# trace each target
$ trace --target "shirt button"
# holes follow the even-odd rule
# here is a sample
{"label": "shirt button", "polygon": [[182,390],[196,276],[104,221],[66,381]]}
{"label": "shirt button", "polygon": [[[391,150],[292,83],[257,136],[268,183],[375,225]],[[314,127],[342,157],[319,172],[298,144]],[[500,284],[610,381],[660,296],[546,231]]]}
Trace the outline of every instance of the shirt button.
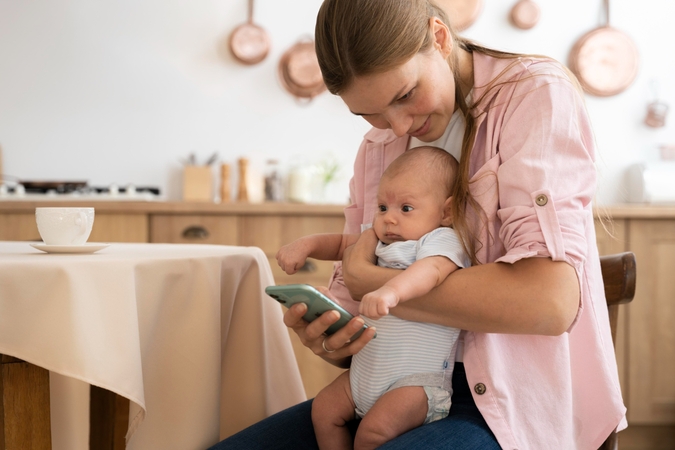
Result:
{"label": "shirt button", "polygon": [[547,196],[542,194],[541,194],[536,197],[535,201],[538,206],[544,206],[547,204],[548,200]]}
{"label": "shirt button", "polygon": [[477,383],[474,387],[474,391],[479,395],[483,395],[486,391],[486,386],[482,383]]}

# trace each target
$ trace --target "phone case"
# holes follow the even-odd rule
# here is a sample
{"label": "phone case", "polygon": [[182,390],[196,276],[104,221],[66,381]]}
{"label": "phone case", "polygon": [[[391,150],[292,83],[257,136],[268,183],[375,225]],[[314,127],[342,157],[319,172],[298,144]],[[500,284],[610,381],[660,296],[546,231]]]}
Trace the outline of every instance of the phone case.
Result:
{"label": "phone case", "polygon": [[[304,284],[291,284],[293,285],[270,286],[265,289],[266,293],[287,308],[297,303],[301,302],[307,304],[308,308],[306,313],[303,317],[307,322],[311,322],[324,313],[331,310],[337,310],[340,314],[340,319],[329,327],[326,331],[326,335],[331,335],[347,324],[354,317],[350,313],[324,295],[312,286]],[[364,324],[362,329],[352,336],[352,340],[357,339],[368,326]]]}

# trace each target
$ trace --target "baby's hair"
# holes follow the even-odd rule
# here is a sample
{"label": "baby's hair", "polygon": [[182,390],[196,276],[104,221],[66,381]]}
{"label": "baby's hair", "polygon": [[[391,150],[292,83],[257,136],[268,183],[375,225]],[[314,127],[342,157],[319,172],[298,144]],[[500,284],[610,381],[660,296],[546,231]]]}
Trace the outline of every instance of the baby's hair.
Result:
{"label": "baby's hair", "polygon": [[443,199],[449,198],[452,194],[456,178],[458,167],[458,163],[454,157],[444,150],[436,147],[428,146],[423,146],[408,150],[394,160],[387,168],[381,177],[391,179],[403,172],[411,170],[418,174],[421,181],[425,181],[430,184],[433,189],[437,189],[442,188]]}

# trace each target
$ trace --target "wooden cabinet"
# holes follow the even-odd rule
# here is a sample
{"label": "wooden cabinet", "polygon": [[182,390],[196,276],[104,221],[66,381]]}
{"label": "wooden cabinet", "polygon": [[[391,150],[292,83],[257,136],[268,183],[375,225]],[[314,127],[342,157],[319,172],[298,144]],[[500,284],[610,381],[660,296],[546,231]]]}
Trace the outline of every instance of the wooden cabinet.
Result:
{"label": "wooden cabinet", "polygon": [[237,216],[200,215],[192,214],[152,214],[150,221],[150,242],[159,243],[189,243],[231,245],[238,245],[239,226]]}
{"label": "wooden cabinet", "polygon": [[636,255],[637,271],[637,282],[635,298],[630,304],[620,307],[616,351],[623,396],[627,409],[628,428],[619,434],[620,449],[672,448],[675,443],[675,350],[675,246],[675,208],[622,207],[610,210],[613,219],[603,226],[596,220],[596,231],[600,253],[607,254],[630,251]]}
{"label": "wooden cabinet", "polygon": [[[146,214],[106,213],[96,212],[91,234],[88,242],[148,242],[148,218]],[[31,241],[42,241],[37,228],[34,212],[23,212],[19,213],[0,213],[0,240]]]}
{"label": "wooden cabinet", "polygon": [[628,318],[628,329],[630,336],[628,351],[630,362],[628,373],[629,383],[629,419],[632,424],[675,424],[675,220],[642,219],[628,221],[629,247],[636,255],[637,265],[637,287],[635,300],[630,306]]}

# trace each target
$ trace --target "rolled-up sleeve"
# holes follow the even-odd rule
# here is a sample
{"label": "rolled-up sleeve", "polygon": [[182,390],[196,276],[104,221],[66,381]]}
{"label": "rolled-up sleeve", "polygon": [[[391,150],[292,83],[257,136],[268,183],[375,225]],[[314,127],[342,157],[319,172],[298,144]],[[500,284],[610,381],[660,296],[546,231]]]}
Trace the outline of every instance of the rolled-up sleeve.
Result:
{"label": "rolled-up sleeve", "polygon": [[527,73],[528,79],[520,83],[513,93],[505,112],[498,145],[501,162],[497,174],[499,190],[499,209],[497,213],[501,224],[499,235],[506,253],[496,261],[512,263],[523,258],[536,256],[549,257],[556,261],[566,261],[579,271],[584,263],[587,246],[585,230],[596,185],[593,136],[581,95],[569,80],[547,69],[547,74]]}

